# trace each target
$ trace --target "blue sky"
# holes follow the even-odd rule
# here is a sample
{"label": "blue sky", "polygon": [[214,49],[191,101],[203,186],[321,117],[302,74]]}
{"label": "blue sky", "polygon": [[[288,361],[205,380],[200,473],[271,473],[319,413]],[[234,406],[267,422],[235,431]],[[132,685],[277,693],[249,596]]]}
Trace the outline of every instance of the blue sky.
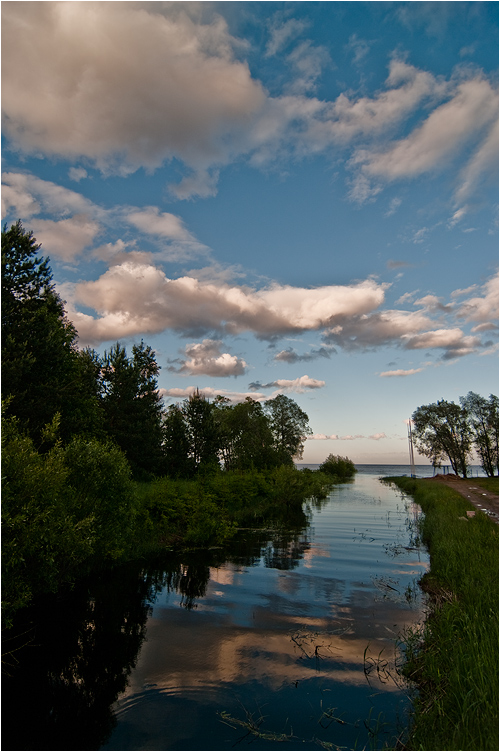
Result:
{"label": "blue sky", "polygon": [[471,390],[485,396],[498,391],[498,3],[486,2],[96,2],[2,3],[3,222],[22,220],[50,258],[56,285],[79,332],[80,344],[103,352],[118,340],[129,348],[142,338],[156,350],[165,404],[184,399],[196,387],[211,397],[268,399],[284,392],[308,413],[314,437],[307,439],[303,462],[320,462],[331,452],[348,456],[358,463],[407,463],[407,420],[417,406],[441,399],[456,400]]}

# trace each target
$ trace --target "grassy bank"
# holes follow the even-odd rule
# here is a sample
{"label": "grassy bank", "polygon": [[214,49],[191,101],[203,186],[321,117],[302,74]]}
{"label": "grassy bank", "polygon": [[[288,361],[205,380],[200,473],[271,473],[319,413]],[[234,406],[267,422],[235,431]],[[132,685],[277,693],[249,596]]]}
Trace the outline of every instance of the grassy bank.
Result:
{"label": "grassy bank", "polygon": [[431,598],[431,610],[422,633],[408,632],[405,636],[406,663],[403,672],[418,688],[408,748],[414,750],[498,750],[498,527],[484,514],[478,513],[472,518],[467,518],[466,512],[474,508],[453,490],[426,481],[403,477],[388,479],[406,493],[412,495],[424,512],[421,534],[430,554],[430,571],[422,578],[421,585]]}

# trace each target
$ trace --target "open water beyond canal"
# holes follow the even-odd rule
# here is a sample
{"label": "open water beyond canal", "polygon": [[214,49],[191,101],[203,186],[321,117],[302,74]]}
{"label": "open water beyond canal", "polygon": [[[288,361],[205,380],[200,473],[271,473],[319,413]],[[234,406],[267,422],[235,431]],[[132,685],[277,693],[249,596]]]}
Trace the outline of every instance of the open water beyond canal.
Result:
{"label": "open water beyond canal", "polygon": [[256,750],[379,749],[393,745],[406,726],[410,702],[396,672],[399,634],[424,619],[424,606],[417,582],[428,566],[428,558],[417,537],[418,508],[397,490],[378,481],[390,468],[361,468],[354,482],[336,486],[325,502],[305,504],[305,516],[285,529],[242,530],[230,548],[167,558],[139,571],[129,567],[82,584],[66,597],[49,599],[43,609],[31,614],[30,646],[4,685],[3,750],[227,750],[249,747]]}

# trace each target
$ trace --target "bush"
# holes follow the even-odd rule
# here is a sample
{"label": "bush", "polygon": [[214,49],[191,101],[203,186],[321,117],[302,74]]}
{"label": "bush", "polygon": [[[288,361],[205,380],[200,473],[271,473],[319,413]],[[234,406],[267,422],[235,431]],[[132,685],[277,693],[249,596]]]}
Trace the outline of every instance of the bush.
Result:
{"label": "bush", "polygon": [[324,462],[319,467],[320,472],[345,480],[353,478],[357,471],[353,462],[347,457],[337,456],[330,454]]}

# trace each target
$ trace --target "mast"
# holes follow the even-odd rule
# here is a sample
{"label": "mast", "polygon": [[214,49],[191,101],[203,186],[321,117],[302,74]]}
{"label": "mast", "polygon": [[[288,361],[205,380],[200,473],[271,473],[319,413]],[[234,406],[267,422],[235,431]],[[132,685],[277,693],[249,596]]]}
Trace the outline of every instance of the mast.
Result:
{"label": "mast", "polygon": [[412,429],[411,418],[408,422],[408,430],[409,452],[410,459],[411,477],[415,477],[415,472],[414,453],[413,442]]}

